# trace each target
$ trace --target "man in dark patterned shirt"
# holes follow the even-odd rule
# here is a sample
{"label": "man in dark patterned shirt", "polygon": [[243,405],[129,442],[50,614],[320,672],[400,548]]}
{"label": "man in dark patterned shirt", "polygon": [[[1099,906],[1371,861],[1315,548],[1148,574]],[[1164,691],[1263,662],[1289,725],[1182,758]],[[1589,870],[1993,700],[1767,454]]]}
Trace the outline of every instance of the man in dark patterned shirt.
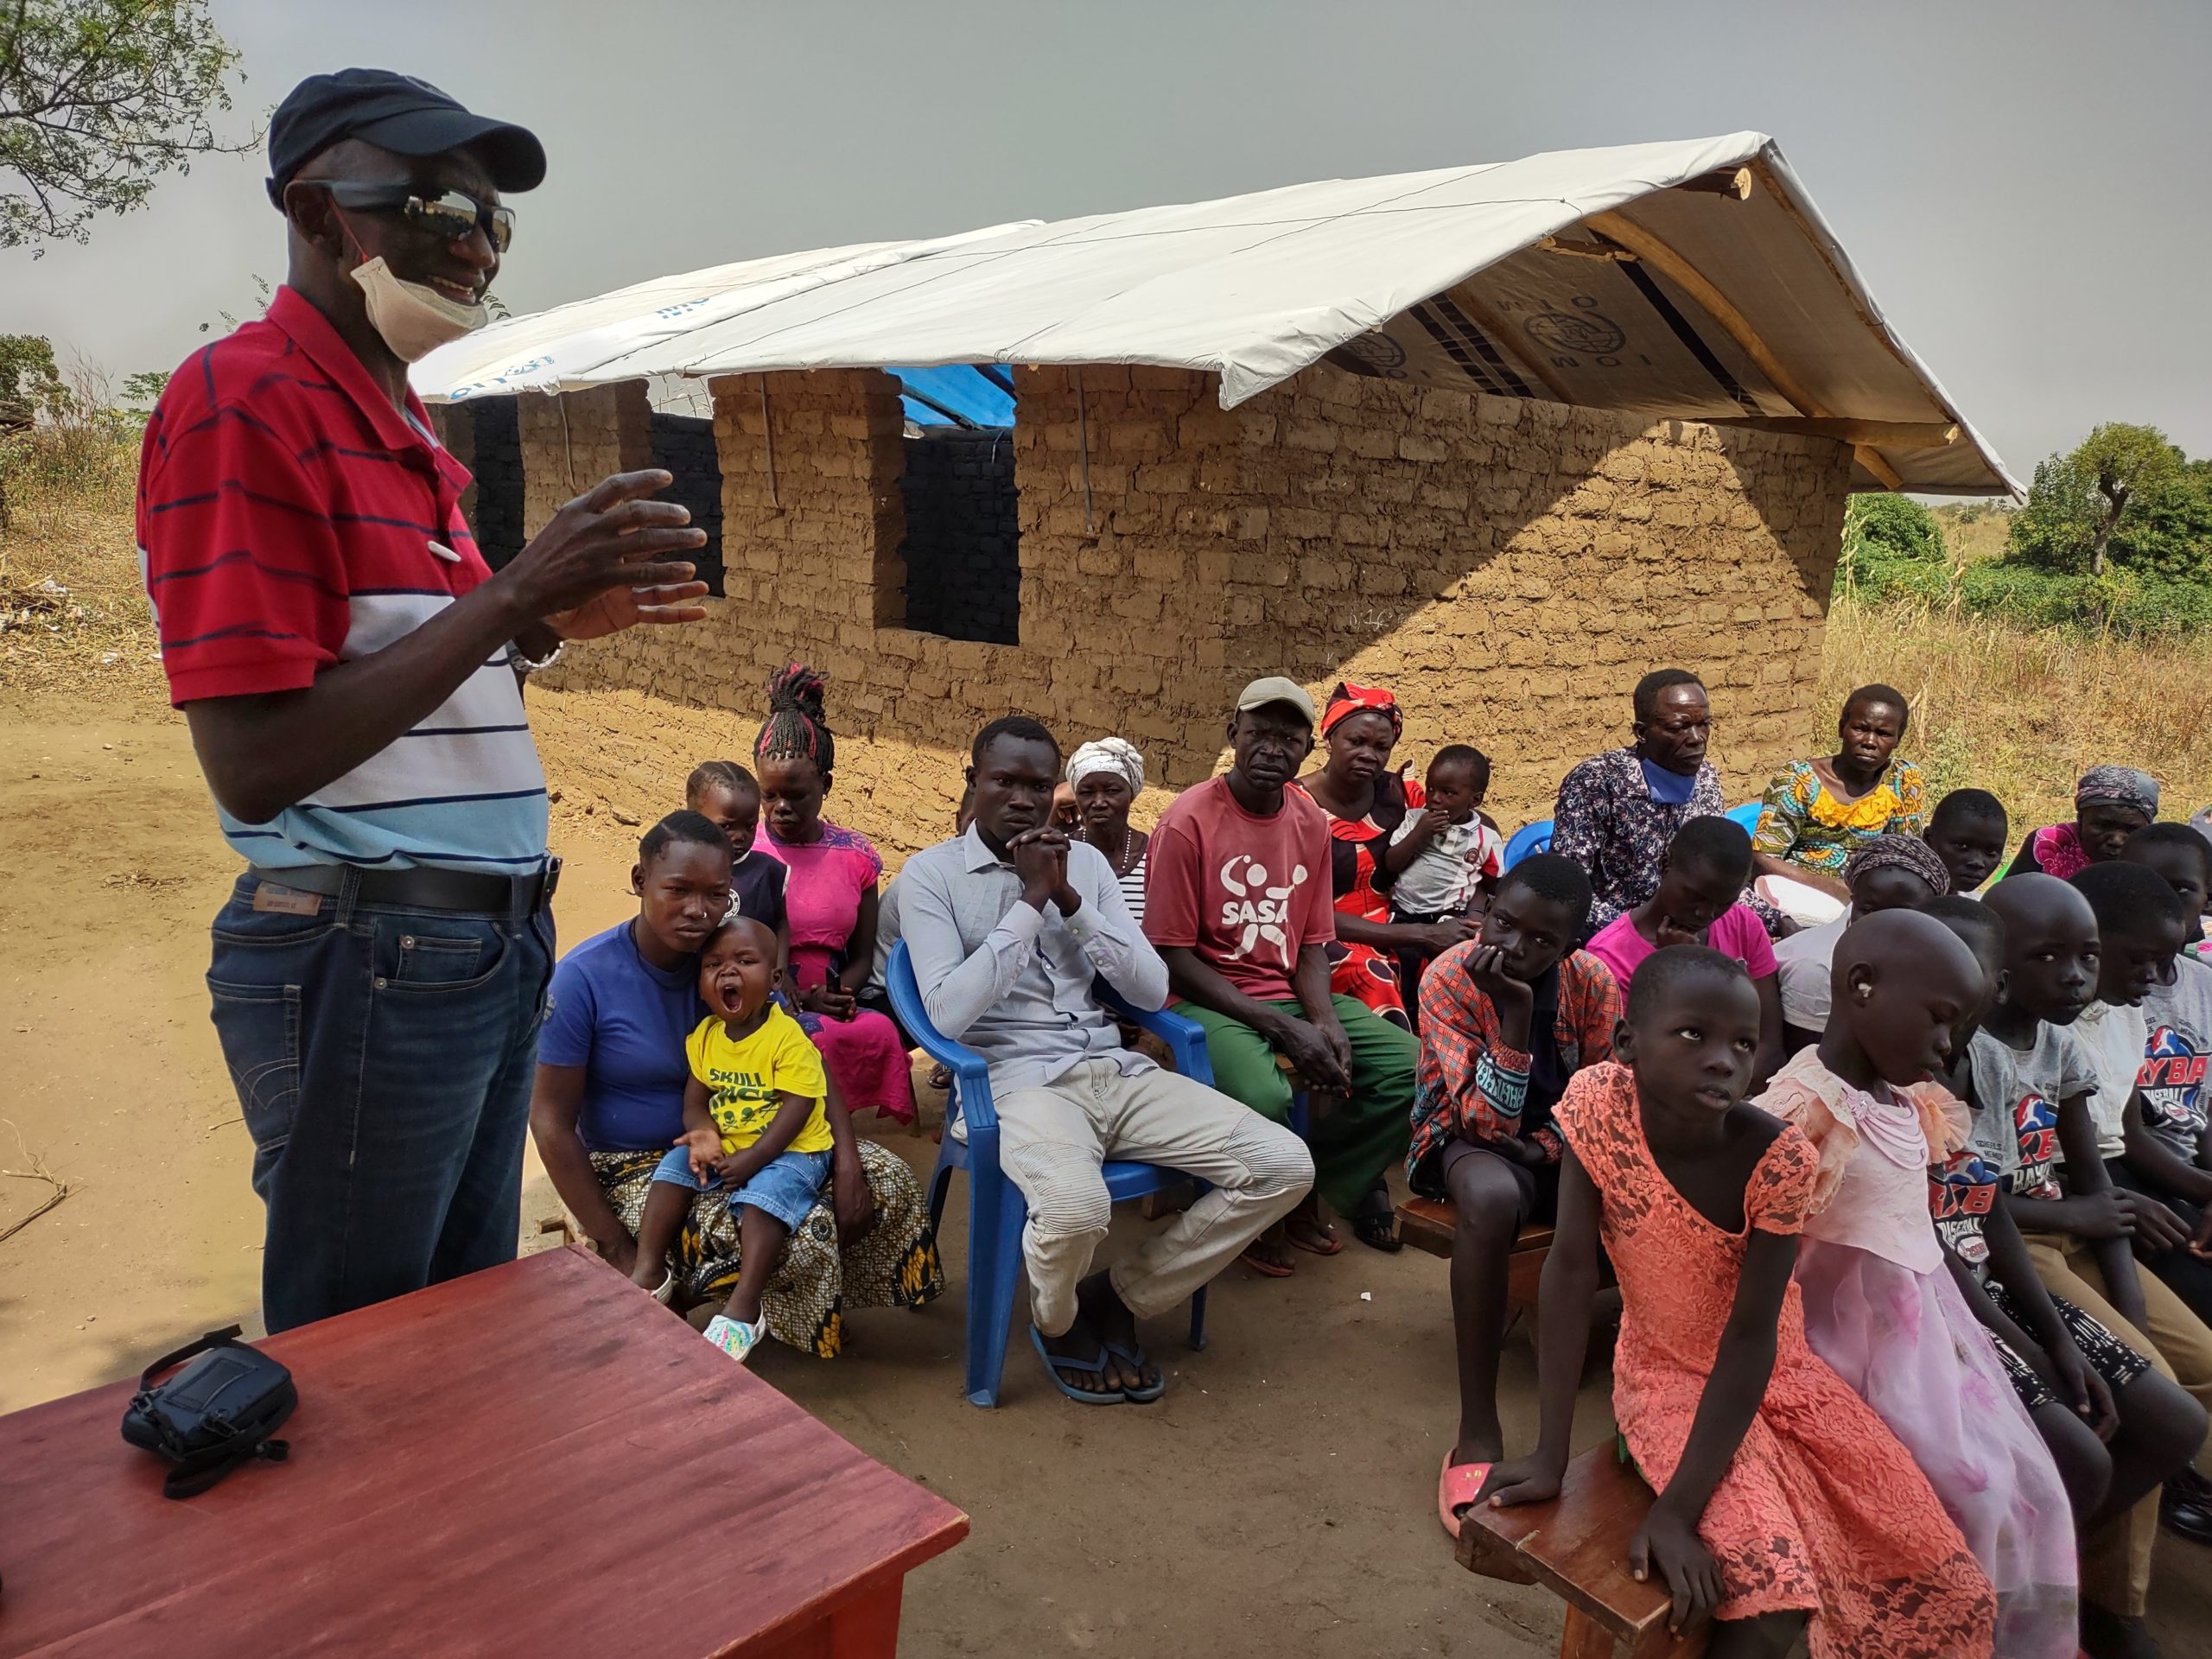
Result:
{"label": "man in dark patterned shirt", "polygon": [[[1673,668],[1653,671],[1638,682],[1632,695],[1632,745],[1600,753],[1577,765],[1562,781],[1555,804],[1551,850],[1573,859],[1589,874],[1594,895],[1582,938],[1586,938],[1656,891],[1662,855],[1681,824],[1691,817],[1726,814],[1719,773],[1707,757],[1713,721],[1707,690],[1694,673]],[[1747,891],[1745,899],[1775,933],[1778,914]]]}

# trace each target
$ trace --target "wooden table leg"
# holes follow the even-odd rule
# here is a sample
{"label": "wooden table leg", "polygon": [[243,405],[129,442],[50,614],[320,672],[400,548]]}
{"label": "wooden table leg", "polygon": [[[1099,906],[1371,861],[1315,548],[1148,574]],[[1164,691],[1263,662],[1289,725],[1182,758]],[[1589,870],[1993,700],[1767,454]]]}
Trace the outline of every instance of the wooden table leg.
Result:
{"label": "wooden table leg", "polygon": [[1615,1645],[1611,1634],[1578,1609],[1570,1606],[1567,1610],[1559,1659],[1614,1659]]}
{"label": "wooden table leg", "polygon": [[897,1649],[903,1587],[903,1576],[893,1579],[838,1608],[831,1618],[827,1659],[893,1659]]}
{"label": "wooden table leg", "polygon": [[882,1582],[858,1591],[772,1645],[758,1650],[747,1649],[748,1659],[893,1659],[897,1648],[904,1575],[893,1575]]}

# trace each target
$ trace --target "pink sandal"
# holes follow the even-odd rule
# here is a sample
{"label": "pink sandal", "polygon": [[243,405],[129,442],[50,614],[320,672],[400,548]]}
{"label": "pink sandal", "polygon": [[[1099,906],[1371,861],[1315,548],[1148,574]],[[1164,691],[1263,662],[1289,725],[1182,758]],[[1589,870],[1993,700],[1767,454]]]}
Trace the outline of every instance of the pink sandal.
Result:
{"label": "pink sandal", "polygon": [[1462,1519],[1457,1510],[1474,1503],[1494,1465],[1488,1462],[1452,1465],[1448,1449],[1440,1472],[1439,1491],[1439,1516],[1445,1529],[1455,1541],[1460,1536]]}

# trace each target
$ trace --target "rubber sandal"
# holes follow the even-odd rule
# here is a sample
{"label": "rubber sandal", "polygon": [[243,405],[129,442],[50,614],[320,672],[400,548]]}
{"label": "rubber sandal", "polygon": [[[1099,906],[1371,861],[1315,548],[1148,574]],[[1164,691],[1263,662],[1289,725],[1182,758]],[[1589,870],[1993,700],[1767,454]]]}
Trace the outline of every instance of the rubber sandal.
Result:
{"label": "rubber sandal", "polygon": [[1105,1406],[1122,1404],[1126,1396],[1122,1391],[1101,1392],[1079,1389],[1061,1378],[1059,1367],[1095,1373],[1102,1369],[1108,1352],[1102,1344],[1090,1355],[1054,1354],[1048,1349],[1043,1333],[1033,1324],[1029,1332],[1031,1342],[1045,1364],[1048,1379],[1055,1389],[1071,1400],[1088,1405]]}
{"label": "rubber sandal", "polygon": [[1439,1516],[1446,1531],[1456,1541],[1460,1535],[1462,1517],[1456,1512],[1461,1508],[1473,1504],[1494,1465],[1489,1462],[1453,1465],[1447,1449],[1440,1472],[1438,1498]]}
{"label": "rubber sandal", "polygon": [[1290,1264],[1268,1260],[1256,1254],[1259,1241],[1255,1240],[1239,1256],[1243,1264],[1263,1276],[1280,1279],[1294,1276],[1294,1269]]}
{"label": "rubber sandal", "polygon": [[[1128,1347],[1111,1341],[1103,1344],[1105,1352],[1135,1370],[1141,1370],[1149,1362],[1141,1343]],[[1150,1403],[1160,1398],[1166,1389],[1164,1371],[1148,1389],[1121,1389],[1121,1397],[1130,1403]]]}
{"label": "rubber sandal", "polygon": [[656,1302],[664,1306],[671,1304],[676,1290],[676,1278],[671,1270],[665,1274],[660,1285],[651,1293]]}
{"label": "rubber sandal", "polygon": [[1323,1242],[1309,1242],[1300,1237],[1297,1230],[1286,1224],[1285,1238],[1293,1247],[1316,1255],[1326,1257],[1340,1254],[1344,1247],[1342,1239],[1327,1231],[1325,1224],[1315,1223],[1313,1226]]}
{"label": "rubber sandal", "polygon": [[1352,1218],[1353,1235],[1363,1243],[1381,1252],[1393,1254],[1402,1251],[1405,1243],[1395,1230],[1393,1215],[1371,1215]]}
{"label": "rubber sandal", "polygon": [[718,1315],[710,1320],[702,1333],[707,1340],[722,1351],[739,1364],[745,1364],[765,1333],[765,1319],[750,1323]]}

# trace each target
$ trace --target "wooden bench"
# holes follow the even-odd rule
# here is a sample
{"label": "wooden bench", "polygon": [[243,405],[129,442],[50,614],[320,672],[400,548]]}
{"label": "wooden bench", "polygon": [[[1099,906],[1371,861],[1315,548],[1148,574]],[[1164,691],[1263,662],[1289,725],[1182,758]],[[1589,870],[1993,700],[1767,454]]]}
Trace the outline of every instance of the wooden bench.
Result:
{"label": "wooden bench", "polygon": [[[1450,1202],[1411,1196],[1397,1206],[1401,1236],[1407,1245],[1449,1260],[1457,1224],[1455,1206]],[[1509,1308],[1516,1314],[1535,1306],[1541,1272],[1554,1230],[1548,1224],[1525,1226],[1516,1237],[1508,1265]]]}
{"label": "wooden bench", "polygon": [[1463,1519],[1456,1559],[1469,1571],[1515,1582],[1540,1584],[1555,1592],[1567,1605],[1560,1659],[1694,1659],[1705,1651],[1709,1626],[1674,1638],[1666,1628],[1671,1598],[1661,1580],[1637,1582],[1627,1565],[1627,1548],[1649,1510],[1654,1495],[1609,1442],[1573,1459],[1564,1475],[1560,1496],[1552,1503],[1505,1509],[1474,1508]]}

